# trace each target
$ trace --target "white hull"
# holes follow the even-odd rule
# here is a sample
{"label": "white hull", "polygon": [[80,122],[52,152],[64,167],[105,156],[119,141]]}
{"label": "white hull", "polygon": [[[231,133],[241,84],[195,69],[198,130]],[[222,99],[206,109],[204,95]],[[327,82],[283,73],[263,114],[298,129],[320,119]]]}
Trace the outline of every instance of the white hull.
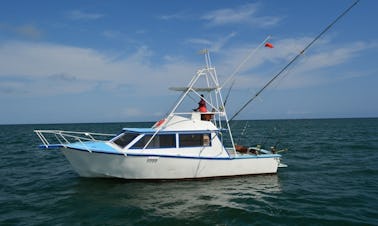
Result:
{"label": "white hull", "polygon": [[264,174],[276,173],[279,163],[279,157],[260,157],[256,156],[249,158],[217,159],[204,158],[200,159],[196,158],[171,157],[139,156],[130,156],[91,152],[68,149],[63,149],[63,153],[69,161],[76,172],[83,177],[112,177],[128,179],[184,179],[197,178],[220,177],[243,175]]}

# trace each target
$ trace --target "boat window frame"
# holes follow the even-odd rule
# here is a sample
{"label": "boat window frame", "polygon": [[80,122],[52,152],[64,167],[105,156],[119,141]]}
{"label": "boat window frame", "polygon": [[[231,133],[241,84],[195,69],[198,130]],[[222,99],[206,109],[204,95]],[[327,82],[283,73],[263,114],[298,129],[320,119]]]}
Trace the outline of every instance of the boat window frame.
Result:
{"label": "boat window frame", "polygon": [[[177,137],[176,133],[165,133],[161,134],[156,134],[152,140],[145,149],[166,149],[177,148]],[[129,147],[129,149],[136,150],[144,149],[144,148],[146,144],[151,138],[154,135],[152,134],[143,134],[140,138]],[[157,139],[164,136],[172,136],[172,141],[175,143],[172,145],[164,146],[160,146],[160,139],[159,142],[159,146],[154,146]],[[143,142],[142,144],[138,144],[139,142]],[[137,147],[136,146],[136,145],[141,145]]]}
{"label": "boat window frame", "polygon": [[[117,136],[112,139],[111,142],[116,145],[122,149],[126,148],[129,145],[133,143],[133,141],[137,139],[140,134],[136,133],[128,132],[123,132],[121,133]],[[116,142],[123,137],[126,136],[132,136],[133,138],[128,140],[128,142],[123,145],[122,145]]]}
{"label": "boat window frame", "polygon": [[[178,148],[184,148],[203,147],[211,147],[212,145],[212,138],[210,130],[205,132],[193,132],[177,133],[178,135],[177,140],[178,138]],[[181,136],[189,136],[187,135],[195,136],[199,136],[199,143],[195,143],[194,141],[191,145],[190,143],[183,146],[182,143]],[[206,137],[208,141],[205,141]]]}

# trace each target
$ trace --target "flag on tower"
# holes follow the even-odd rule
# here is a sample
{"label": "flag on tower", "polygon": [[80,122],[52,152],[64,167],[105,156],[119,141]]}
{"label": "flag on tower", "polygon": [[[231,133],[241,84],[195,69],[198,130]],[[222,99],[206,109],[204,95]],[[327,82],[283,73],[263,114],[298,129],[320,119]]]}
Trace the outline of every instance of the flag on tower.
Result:
{"label": "flag on tower", "polygon": [[265,47],[272,48],[274,48],[273,44],[272,44],[268,42],[266,44],[265,42]]}

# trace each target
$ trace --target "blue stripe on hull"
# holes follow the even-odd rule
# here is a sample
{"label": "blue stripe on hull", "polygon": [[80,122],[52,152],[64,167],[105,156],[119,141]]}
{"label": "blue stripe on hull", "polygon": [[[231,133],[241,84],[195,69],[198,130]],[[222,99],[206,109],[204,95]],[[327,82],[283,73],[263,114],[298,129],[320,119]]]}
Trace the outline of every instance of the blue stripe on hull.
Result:
{"label": "blue stripe on hull", "polygon": [[[95,150],[91,150],[93,154],[94,153],[105,154],[130,156],[133,157],[151,157],[172,158],[180,158],[191,159],[212,160],[233,160],[248,159],[269,158],[279,158],[282,156],[278,154],[272,154],[252,155],[241,155],[229,158],[227,157],[210,157],[190,156],[182,156],[168,155],[148,154],[135,154],[116,152],[110,152]],[[79,148],[75,148],[74,146],[68,146],[69,149],[79,151],[83,151],[88,152],[88,150]]]}

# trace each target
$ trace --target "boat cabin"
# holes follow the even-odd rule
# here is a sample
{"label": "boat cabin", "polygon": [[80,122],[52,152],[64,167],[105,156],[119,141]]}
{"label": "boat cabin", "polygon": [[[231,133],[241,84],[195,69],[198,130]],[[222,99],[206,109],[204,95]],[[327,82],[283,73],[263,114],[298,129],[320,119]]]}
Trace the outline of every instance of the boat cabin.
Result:
{"label": "boat cabin", "polygon": [[163,155],[175,155],[217,157],[229,157],[228,153],[222,144],[219,131],[211,121],[207,121],[201,120],[199,113],[193,113],[194,116],[190,118],[174,115],[168,122],[157,127],[149,128],[124,128],[120,134],[110,140],[110,143],[114,144],[120,151],[128,154],[141,153],[145,153]]}

